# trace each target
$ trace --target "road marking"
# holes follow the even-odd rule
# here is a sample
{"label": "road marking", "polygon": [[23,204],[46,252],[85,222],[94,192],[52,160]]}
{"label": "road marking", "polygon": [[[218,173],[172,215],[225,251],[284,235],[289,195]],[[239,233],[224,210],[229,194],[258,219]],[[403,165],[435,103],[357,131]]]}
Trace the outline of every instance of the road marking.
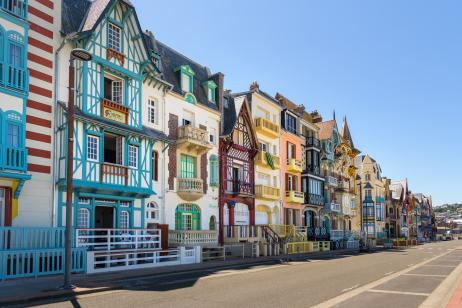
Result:
{"label": "road marking", "polygon": [[413,266],[415,264],[410,264],[407,266]]}
{"label": "road marking", "polygon": [[394,273],[394,271],[390,271],[392,272],[385,273],[384,276],[387,276]]}
{"label": "road marking", "polygon": [[337,296],[321,303],[312,307],[319,308],[332,307],[345,301],[353,297],[376,287],[382,284],[409,272],[419,267],[450,253],[451,252],[447,251],[433,257],[427,260],[421,262],[385,277],[379,279],[370,283],[355,289]]}
{"label": "road marking", "polygon": [[445,267],[454,268],[457,266],[449,265],[434,265],[426,264],[421,266],[432,267]]}
{"label": "road marking", "polygon": [[423,293],[411,292],[397,291],[385,290],[373,289],[369,289],[371,290],[367,290],[367,292],[380,293],[394,294],[405,295],[426,296],[424,297],[426,297],[430,295],[430,293]]}
{"label": "road marking", "polygon": [[344,289],[340,292],[343,293],[349,291],[358,287],[360,285],[358,284],[355,285],[349,288]]}
{"label": "road marking", "polygon": [[431,274],[413,274],[409,273],[407,274],[403,274],[403,276],[414,276],[431,277],[447,277],[447,275],[443,275]]}

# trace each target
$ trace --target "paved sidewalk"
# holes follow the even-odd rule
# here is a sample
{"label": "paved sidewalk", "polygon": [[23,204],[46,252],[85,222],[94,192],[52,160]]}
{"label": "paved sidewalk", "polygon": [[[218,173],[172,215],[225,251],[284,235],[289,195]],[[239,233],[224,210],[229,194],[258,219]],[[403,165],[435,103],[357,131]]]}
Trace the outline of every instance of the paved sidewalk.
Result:
{"label": "paved sidewalk", "polygon": [[72,276],[72,281],[76,288],[72,290],[63,290],[59,289],[63,279],[63,275],[37,278],[17,279],[0,282],[0,305],[25,303],[28,301],[46,299],[56,297],[73,296],[105,291],[122,288],[127,281],[145,277],[152,277],[170,275],[178,273],[196,272],[218,270],[228,267],[248,267],[266,264],[275,264],[287,261],[292,261],[312,259],[322,259],[339,258],[350,255],[359,254],[359,252],[354,250],[339,250],[333,251],[268,257],[264,257],[248,259],[235,259],[224,261],[211,261],[198,264],[185,265],[151,268],[120,271],[107,273],[86,275],[87,274],[77,274]]}
{"label": "paved sidewalk", "polygon": [[462,307],[462,279],[459,279],[459,284],[456,289],[448,303],[446,307],[447,308],[458,308]]}

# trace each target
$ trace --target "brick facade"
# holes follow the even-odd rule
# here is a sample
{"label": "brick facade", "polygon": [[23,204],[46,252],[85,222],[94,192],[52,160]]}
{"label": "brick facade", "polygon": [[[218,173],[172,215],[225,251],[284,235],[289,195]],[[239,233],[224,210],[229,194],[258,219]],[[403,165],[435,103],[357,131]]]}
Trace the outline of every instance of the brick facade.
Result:
{"label": "brick facade", "polygon": [[[169,147],[168,152],[169,161],[168,166],[168,171],[169,173],[168,178],[168,182],[169,190],[174,190],[174,177],[175,179],[177,173],[176,166],[176,145],[172,143]],[[171,139],[176,140],[178,136],[178,116],[170,113],[168,122],[169,136]]]}

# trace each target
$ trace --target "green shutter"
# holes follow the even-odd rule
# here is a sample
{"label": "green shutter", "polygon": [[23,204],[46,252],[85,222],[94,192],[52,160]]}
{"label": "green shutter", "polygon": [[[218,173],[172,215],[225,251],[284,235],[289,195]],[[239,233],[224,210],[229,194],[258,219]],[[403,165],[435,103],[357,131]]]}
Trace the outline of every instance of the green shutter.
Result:
{"label": "green shutter", "polygon": [[211,155],[210,158],[210,185],[213,186],[218,186],[218,159],[216,155]]}

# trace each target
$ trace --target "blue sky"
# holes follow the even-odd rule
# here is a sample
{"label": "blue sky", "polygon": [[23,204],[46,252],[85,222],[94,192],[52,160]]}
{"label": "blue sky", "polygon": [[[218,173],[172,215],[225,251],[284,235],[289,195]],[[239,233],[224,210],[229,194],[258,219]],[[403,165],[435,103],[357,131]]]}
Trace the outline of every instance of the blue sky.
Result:
{"label": "blue sky", "polygon": [[198,62],[210,68],[213,72],[220,71],[225,74],[225,87],[237,91],[246,90],[252,81],[257,80],[261,89],[273,95],[280,92],[298,104],[304,104],[309,111],[316,109],[322,113],[324,119],[331,119],[334,108],[340,125],[342,117],[346,113],[356,147],[375,158],[382,166],[383,174],[393,179],[408,178],[411,191],[432,194],[434,203],[461,202],[462,169],[461,165],[462,149],[460,120],[462,94],[462,1],[393,0],[357,1],[337,0],[300,1],[252,0],[191,0],[161,1],[133,0],[143,29],[150,29],[158,39]]}

